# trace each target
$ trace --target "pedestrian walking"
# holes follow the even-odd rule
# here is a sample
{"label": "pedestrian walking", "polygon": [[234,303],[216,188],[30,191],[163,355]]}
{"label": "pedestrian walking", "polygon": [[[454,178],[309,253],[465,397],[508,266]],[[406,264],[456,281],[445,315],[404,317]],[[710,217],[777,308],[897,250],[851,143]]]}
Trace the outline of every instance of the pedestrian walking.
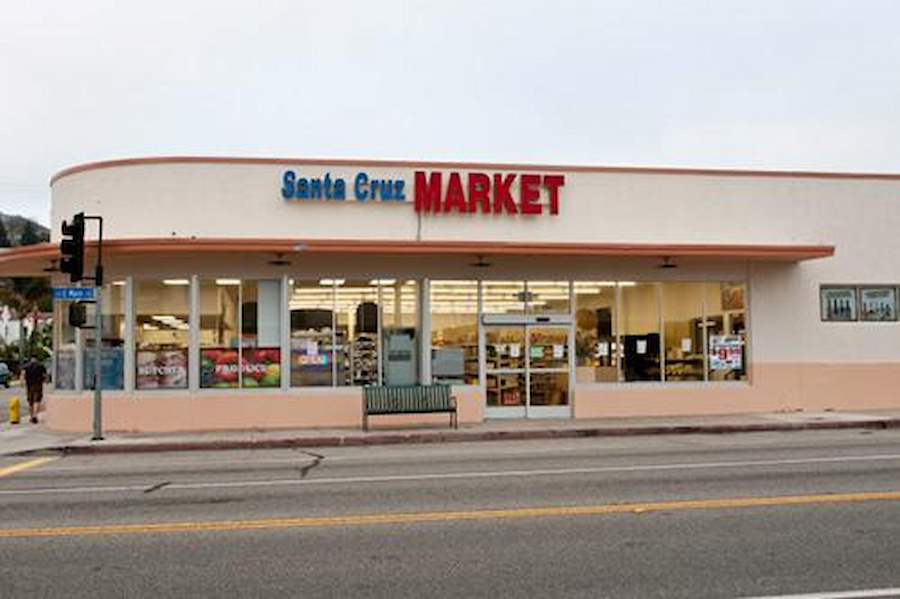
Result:
{"label": "pedestrian walking", "polygon": [[38,421],[38,415],[43,397],[43,386],[47,376],[46,368],[33,355],[26,366],[24,374],[27,391],[27,397],[29,405],[29,413],[31,418],[31,422],[36,424]]}

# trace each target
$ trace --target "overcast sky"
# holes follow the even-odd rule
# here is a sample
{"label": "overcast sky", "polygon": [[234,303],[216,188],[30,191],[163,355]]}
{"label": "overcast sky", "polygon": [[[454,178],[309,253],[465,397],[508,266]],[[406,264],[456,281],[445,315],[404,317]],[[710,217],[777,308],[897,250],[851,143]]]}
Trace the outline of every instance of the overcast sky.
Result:
{"label": "overcast sky", "polygon": [[201,0],[0,0],[0,210],[49,221],[49,177],[66,166],[101,159],[172,154],[406,159],[648,166],[686,166],[900,172],[900,0],[479,1]]}

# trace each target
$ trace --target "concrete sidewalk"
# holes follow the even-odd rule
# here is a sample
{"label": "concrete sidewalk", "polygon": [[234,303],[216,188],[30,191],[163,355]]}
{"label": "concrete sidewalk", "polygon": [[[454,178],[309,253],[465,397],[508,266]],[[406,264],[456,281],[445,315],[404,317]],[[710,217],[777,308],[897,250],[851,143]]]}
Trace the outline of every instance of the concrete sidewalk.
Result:
{"label": "concrete sidewalk", "polygon": [[102,441],[91,441],[91,434],[55,433],[42,425],[23,423],[18,425],[0,424],[0,456],[52,453],[79,454],[208,450],[326,447],[423,443],[645,435],[700,434],[849,429],[877,429],[900,428],[900,410],[857,413],[827,411],[815,412],[786,412],[730,415],[634,418],[613,418],[597,420],[502,420],[462,426],[457,430],[436,426],[378,428],[365,432],[358,429],[285,429],[156,434],[108,433]]}

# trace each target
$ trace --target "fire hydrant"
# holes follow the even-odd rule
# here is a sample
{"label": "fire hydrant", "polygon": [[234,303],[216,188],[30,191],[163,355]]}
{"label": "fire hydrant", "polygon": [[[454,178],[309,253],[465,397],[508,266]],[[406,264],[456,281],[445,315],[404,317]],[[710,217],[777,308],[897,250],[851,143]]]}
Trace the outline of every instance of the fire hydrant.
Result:
{"label": "fire hydrant", "polygon": [[8,408],[9,424],[19,424],[20,420],[20,399],[16,396],[12,396],[9,400],[8,404]]}

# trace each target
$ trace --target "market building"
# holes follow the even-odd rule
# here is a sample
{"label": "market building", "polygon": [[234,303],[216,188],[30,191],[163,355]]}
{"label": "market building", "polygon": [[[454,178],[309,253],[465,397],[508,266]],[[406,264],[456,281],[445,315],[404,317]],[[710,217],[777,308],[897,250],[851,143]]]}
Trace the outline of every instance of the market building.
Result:
{"label": "market building", "polygon": [[[0,275],[41,274],[57,257],[61,222],[80,212],[104,217],[103,362],[105,429],[158,431],[361,425],[361,387],[446,382],[459,400],[461,423],[497,418],[571,418],[728,413],[804,409],[900,408],[900,323],[896,318],[900,282],[900,175],[330,160],[172,157],[105,161],[68,168],[52,178],[51,243],[0,252]],[[67,326],[67,301],[57,301],[53,391],[49,394],[47,424],[57,430],[91,430],[92,335]],[[446,418],[424,415],[379,419],[384,424],[441,422]],[[58,273],[53,285],[67,285]]]}

